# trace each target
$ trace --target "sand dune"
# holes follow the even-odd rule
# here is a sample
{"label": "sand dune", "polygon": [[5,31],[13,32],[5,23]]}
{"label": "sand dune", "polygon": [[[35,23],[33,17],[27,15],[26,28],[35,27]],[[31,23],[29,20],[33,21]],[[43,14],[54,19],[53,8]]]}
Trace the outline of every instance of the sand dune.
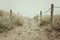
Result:
{"label": "sand dune", "polygon": [[[43,16],[42,20],[43,20],[43,22],[42,25],[40,25],[41,23],[40,23],[41,21],[40,21],[40,18],[38,19],[38,21],[35,20],[35,19],[32,19],[32,18],[22,17],[17,15],[13,15],[13,17],[12,17],[13,19],[11,21],[9,15],[6,16],[6,15],[3,16],[3,14],[6,14],[6,12],[3,13],[3,14],[1,14],[2,12],[0,13],[2,16],[0,16],[0,40],[60,40],[60,30],[59,29],[60,29],[60,18],[59,17],[60,17],[60,15],[55,15],[53,20],[53,28],[51,27],[50,23],[51,25],[50,16]],[[2,16],[3,16],[3,17]],[[54,28],[54,29],[53,29]],[[10,30],[9,30],[10,29]]]}

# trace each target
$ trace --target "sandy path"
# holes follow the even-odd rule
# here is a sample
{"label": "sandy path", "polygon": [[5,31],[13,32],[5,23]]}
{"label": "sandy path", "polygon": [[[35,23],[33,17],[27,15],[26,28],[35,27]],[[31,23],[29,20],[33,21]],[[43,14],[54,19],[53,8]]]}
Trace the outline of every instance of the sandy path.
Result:
{"label": "sandy path", "polygon": [[0,35],[0,40],[47,40],[45,36],[47,36],[44,34],[46,33],[39,30],[41,30],[39,26],[38,28],[37,22],[36,24],[35,20],[31,19],[27,19],[26,22],[25,24],[24,22],[24,25],[20,27],[17,27],[7,33],[6,34],[7,37],[3,36],[6,35],[4,33]]}

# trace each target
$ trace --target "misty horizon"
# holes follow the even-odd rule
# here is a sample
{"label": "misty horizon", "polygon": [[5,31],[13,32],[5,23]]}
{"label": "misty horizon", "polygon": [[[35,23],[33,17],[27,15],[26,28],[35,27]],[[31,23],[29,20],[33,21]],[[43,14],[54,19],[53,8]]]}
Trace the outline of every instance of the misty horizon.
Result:
{"label": "misty horizon", "polygon": [[[10,11],[10,9],[14,10],[12,11],[16,13],[18,12],[24,16],[28,17],[32,17],[36,15],[37,13],[39,16],[40,12],[41,10],[44,16],[45,15],[49,14],[50,16],[50,11],[46,14],[43,13],[49,9],[47,8],[50,8],[52,3],[53,4],[56,6],[59,6],[60,2],[60,0],[56,1],[58,0],[1,0],[0,3],[0,9],[7,10],[5,11]],[[60,9],[59,9],[54,8],[54,14],[59,14],[60,12],[59,10],[60,10]]]}

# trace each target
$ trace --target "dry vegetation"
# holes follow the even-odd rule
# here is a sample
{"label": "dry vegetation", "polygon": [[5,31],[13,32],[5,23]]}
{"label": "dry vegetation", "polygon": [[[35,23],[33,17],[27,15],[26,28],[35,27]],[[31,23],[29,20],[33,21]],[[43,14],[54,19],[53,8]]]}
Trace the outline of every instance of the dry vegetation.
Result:
{"label": "dry vegetation", "polygon": [[[40,16],[38,19],[38,23],[39,27],[45,31],[47,36],[47,39],[50,40],[60,40],[60,15],[54,15],[53,22],[52,24],[54,25],[51,27],[51,20],[50,15],[43,15],[42,18],[42,22],[40,22]],[[37,19],[35,18],[34,18],[35,20]]]}
{"label": "dry vegetation", "polygon": [[[38,20],[37,17],[34,17],[33,21],[32,19],[31,20],[27,18],[26,20],[23,17],[17,15],[18,14],[12,13],[12,16],[10,17],[10,13],[7,12],[5,11],[2,11],[0,10],[0,33],[7,32],[9,31],[15,33],[14,30],[19,30],[18,32],[18,35],[22,35],[22,37],[21,36],[19,36],[19,38],[22,38],[23,39],[23,36],[24,38],[28,38],[29,39],[28,37],[32,37],[32,38],[30,38],[31,40],[35,39],[35,40],[60,40],[60,18],[59,17],[60,17],[60,15],[54,15],[53,22],[52,24],[54,25],[51,27],[51,18],[50,18],[50,15],[47,16],[46,15],[45,16],[43,15],[43,17],[42,17],[42,22],[40,21],[40,17],[38,17]],[[19,34],[21,33],[25,34],[26,33],[26,35]],[[11,30],[11,29],[16,28],[14,30]],[[30,20],[30,24],[29,24],[29,20]],[[12,38],[12,34],[11,34],[11,38]],[[24,37],[24,36],[28,36],[28,37]],[[37,36],[36,39],[34,37]],[[22,28],[21,26],[23,26]],[[32,30],[30,28],[32,28]],[[31,30],[31,32],[29,32]],[[34,32],[33,30],[35,30]],[[39,35],[38,37],[37,35]],[[46,39],[45,37],[47,37]],[[15,34],[16,35],[17,33]],[[33,34],[36,34],[36,35]],[[32,35],[32,36],[29,35]],[[13,18],[11,19],[11,18]],[[35,23],[35,22],[37,22]],[[20,30],[22,30],[20,31]],[[29,31],[27,32],[27,31]],[[29,33],[27,34],[27,33]],[[10,36],[10,34],[9,35]],[[30,34],[28,35],[28,34]],[[25,20],[25,21],[24,20]],[[26,22],[26,23],[25,22]],[[25,24],[24,23],[25,23]],[[24,24],[24,25],[23,24]],[[30,26],[29,25],[30,25]],[[11,30],[11,31],[10,30]],[[46,34],[46,35],[45,34]],[[45,35],[45,36],[44,36]],[[17,36],[18,37],[18,36]],[[33,37],[32,36],[33,36]],[[41,37],[41,38],[40,38]],[[43,38],[42,38],[43,37]],[[45,39],[44,39],[45,38]],[[26,40],[27,40],[27,39]]]}
{"label": "dry vegetation", "polygon": [[14,13],[12,13],[12,19],[11,21],[10,15],[11,14],[5,11],[1,10],[0,11],[0,33],[6,32],[16,27],[21,26],[22,26],[24,22],[23,18],[22,18]]}

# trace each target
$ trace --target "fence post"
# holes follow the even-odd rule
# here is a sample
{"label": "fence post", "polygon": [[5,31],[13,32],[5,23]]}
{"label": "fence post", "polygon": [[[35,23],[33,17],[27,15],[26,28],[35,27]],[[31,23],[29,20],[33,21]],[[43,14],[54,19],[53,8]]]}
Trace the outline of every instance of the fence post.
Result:
{"label": "fence post", "polygon": [[42,11],[40,11],[40,23],[42,23]]}
{"label": "fence post", "polygon": [[[53,29],[53,23],[52,25],[53,20],[53,16],[54,8],[54,4],[51,4],[51,26]],[[53,39],[51,40],[54,40],[54,31],[53,34]]]}
{"label": "fence post", "polygon": [[53,15],[54,8],[54,4],[51,4],[51,27],[52,27]]}
{"label": "fence post", "polygon": [[12,9],[10,9],[10,18],[12,21]]}
{"label": "fence post", "polygon": [[36,15],[37,19],[37,23],[38,21],[38,15]]}

